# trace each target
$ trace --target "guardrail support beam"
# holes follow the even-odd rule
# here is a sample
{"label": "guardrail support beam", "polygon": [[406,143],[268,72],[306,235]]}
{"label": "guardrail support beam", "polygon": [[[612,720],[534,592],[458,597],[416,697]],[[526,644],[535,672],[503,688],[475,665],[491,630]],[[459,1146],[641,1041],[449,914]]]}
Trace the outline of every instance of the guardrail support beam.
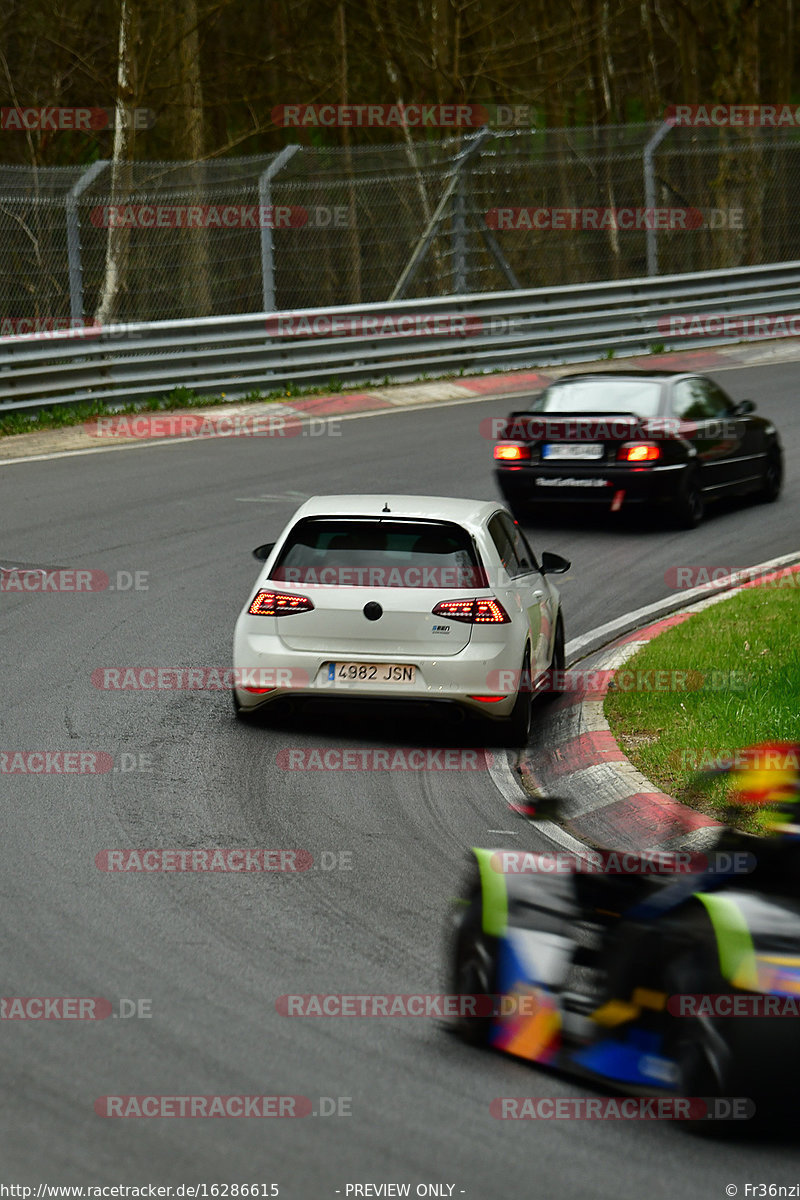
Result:
{"label": "guardrail support beam", "polygon": [[470,143],[456,158],[447,184],[437,207],[431,217],[389,298],[389,302],[402,299],[418,267],[430,245],[449,202],[459,182],[461,171],[468,161],[481,147],[490,134],[489,127],[483,126]]}

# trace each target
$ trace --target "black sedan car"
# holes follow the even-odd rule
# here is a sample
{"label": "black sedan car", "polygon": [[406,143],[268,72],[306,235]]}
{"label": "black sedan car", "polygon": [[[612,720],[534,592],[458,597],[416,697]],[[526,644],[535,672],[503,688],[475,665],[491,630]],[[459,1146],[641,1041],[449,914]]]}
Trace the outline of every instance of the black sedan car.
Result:
{"label": "black sedan car", "polygon": [[576,374],[562,377],[532,399],[529,409],[513,413],[495,428],[495,474],[499,488],[513,514],[519,517],[533,504],[591,504],[617,511],[636,505],[661,506],[680,527],[694,527],[702,520],[707,503],[720,497],[749,494],[768,503],[776,500],[782,487],[783,457],[778,432],[770,420],[754,415],[755,405],[749,400],[734,402],[716,382],[704,375],[663,371],[646,373],[631,370]]}

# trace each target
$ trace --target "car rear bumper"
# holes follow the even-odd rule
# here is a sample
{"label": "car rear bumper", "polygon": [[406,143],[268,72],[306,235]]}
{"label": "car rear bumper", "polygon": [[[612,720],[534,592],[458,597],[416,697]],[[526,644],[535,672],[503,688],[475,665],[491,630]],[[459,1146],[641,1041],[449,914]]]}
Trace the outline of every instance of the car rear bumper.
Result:
{"label": "car rear bumper", "polygon": [[[495,718],[508,717],[514,704],[523,648],[515,649],[504,643],[472,643],[456,655],[439,658],[392,654],[381,655],[352,653],[333,655],[287,649],[278,636],[253,633],[238,627],[234,646],[235,694],[241,708],[249,711],[288,698],[314,697],[343,700],[448,701]],[[333,661],[413,665],[416,670],[415,682],[387,684],[329,680],[327,667]],[[489,702],[475,701],[474,696],[502,694],[502,699]],[[269,690],[256,692],[248,688],[268,684]],[[497,675],[506,671],[502,688]]]}
{"label": "car rear bumper", "polygon": [[610,507],[619,493],[623,492],[622,505],[667,503],[675,499],[681,491],[690,464],[682,463],[632,468],[614,464],[605,465],[565,462],[556,465],[538,463],[511,468],[495,468],[495,478],[501,492],[510,505],[530,503],[576,503]]}

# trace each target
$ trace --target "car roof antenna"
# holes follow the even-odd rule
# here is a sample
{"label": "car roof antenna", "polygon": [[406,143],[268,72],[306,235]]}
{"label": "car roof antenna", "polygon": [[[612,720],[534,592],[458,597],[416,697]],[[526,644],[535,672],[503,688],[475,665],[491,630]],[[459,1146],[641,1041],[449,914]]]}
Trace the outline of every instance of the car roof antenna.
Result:
{"label": "car roof antenna", "polygon": [[388,505],[388,500],[387,502],[385,502],[384,508],[380,511],[385,512],[389,512],[391,511]]}

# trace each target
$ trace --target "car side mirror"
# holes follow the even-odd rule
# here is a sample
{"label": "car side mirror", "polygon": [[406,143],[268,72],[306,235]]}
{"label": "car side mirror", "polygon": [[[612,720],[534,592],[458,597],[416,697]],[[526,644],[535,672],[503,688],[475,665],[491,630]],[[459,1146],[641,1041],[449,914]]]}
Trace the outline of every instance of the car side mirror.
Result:
{"label": "car side mirror", "polygon": [[273,549],[276,543],[272,542],[273,543],[266,543],[256,548],[252,552],[254,557],[261,561],[266,561]]}
{"label": "car side mirror", "polygon": [[543,551],[541,558],[541,574],[559,574],[564,573],[570,569],[571,565],[570,561],[559,555],[548,551]]}
{"label": "car side mirror", "polygon": [[756,407],[755,403],[749,399],[745,399],[738,402],[735,406],[735,414],[741,416],[749,414],[755,411]]}

